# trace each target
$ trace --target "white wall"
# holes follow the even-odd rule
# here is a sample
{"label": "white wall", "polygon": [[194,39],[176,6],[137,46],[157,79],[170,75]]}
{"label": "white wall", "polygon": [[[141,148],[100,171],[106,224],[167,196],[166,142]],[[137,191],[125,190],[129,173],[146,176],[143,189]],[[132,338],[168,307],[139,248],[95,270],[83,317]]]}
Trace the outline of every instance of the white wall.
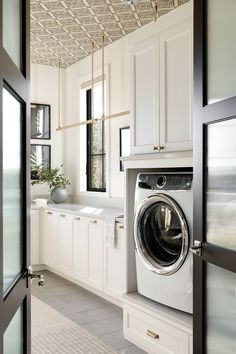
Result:
{"label": "white wall", "polygon": [[[130,117],[127,116],[115,119],[110,121],[109,135],[110,133],[109,160],[108,166],[110,170],[109,189],[109,198],[94,198],[94,194],[89,197],[79,194],[78,179],[80,166],[78,146],[78,128],[74,128],[56,133],[58,78],[58,73],[56,68],[40,65],[33,64],[31,72],[31,101],[42,103],[47,103],[52,105],[53,134],[52,143],[53,147],[52,152],[53,165],[57,165],[63,162],[65,175],[72,180],[71,192],[74,196],[74,201],[80,202],[99,203],[121,206],[123,202],[124,194],[124,173],[119,171],[119,128],[130,125]],[[109,114],[130,110],[131,95],[130,50],[133,45],[165,29],[170,27],[172,22],[175,24],[183,18],[179,15],[184,13],[189,14],[192,12],[192,0],[158,19],[157,22],[152,22],[138,30],[111,44],[105,48],[105,65],[109,67]],[[83,77],[91,78],[91,55],[65,69],[62,69],[62,125],[79,122],[79,83]],[[95,52],[95,71],[101,72],[101,51]],[[38,194],[44,189],[36,187],[33,191],[34,194]]]}
{"label": "white wall", "polygon": [[[188,14],[192,12],[192,2],[189,2],[162,17],[156,22],[152,22],[138,30],[115,42],[105,48],[105,65],[109,65],[110,72],[109,79],[109,83],[110,89],[108,94],[110,99],[109,105],[111,114],[123,111],[130,110],[131,94],[130,87],[131,83],[130,62],[130,51],[132,46],[136,43],[157,33],[157,26],[159,31],[171,26],[171,21],[177,23],[183,17],[178,15],[184,11]],[[79,121],[79,82],[81,78],[91,74],[91,55],[65,69],[65,94],[64,99],[65,109],[64,124],[67,124]],[[110,121],[110,154],[109,158],[110,178],[109,184],[110,198],[114,198],[118,203],[118,200],[124,197],[124,173],[119,171],[119,127],[130,125],[130,116],[119,118]],[[76,200],[81,197],[77,191],[79,163],[79,154],[76,147],[76,129],[80,128],[75,128],[64,132],[65,143],[64,156],[65,169],[67,173],[73,180],[73,191]],[[95,52],[95,70],[101,70],[101,51]]]}
{"label": "white wall", "polygon": [[[51,105],[51,140],[44,143],[51,144],[51,153],[52,167],[60,166],[63,162],[63,151],[64,139],[63,135],[56,132],[58,113],[58,69],[54,67],[45,65],[31,64],[31,102],[36,103],[47,104]],[[31,193],[33,198],[40,195],[48,195],[48,188],[44,185],[37,185],[31,187]],[[42,140],[32,140],[33,143],[42,143]]]}

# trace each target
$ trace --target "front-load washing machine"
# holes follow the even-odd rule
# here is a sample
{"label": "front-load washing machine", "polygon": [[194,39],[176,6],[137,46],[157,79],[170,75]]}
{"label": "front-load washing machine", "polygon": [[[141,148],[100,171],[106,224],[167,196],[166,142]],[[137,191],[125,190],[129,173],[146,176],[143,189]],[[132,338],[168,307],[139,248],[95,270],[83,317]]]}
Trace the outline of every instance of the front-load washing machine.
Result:
{"label": "front-load washing machine", "polygon": [[192,245],[193,196],[192,189],[192,179],[193,177],[191,169],[184,169],[181,171],[171,170],[152,173],[141,173],[137,176],[135,196],[134,236],[136,252],[136,264],[138,292],[144,296],[155,301],[185,312],[192,313],[192,288],[193,284],[192,279],[192,255],[189,249]]}

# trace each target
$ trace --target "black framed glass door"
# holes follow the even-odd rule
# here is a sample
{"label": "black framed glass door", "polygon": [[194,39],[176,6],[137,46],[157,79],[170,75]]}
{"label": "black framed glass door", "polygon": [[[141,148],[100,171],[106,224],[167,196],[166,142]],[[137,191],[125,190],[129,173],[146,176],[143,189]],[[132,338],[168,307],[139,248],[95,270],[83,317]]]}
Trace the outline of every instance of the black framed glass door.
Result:
{"label": "black framed glass door", "polygon": [[29,51],[29,0],[0,0],[0,124],[0,179],[1,183],[0,194],[0,285],[0,353],[7,354],[30,353],[30,288],[28,288],[28,268],[30,264],[29,253],[29,183],[30,179],[28,158],[29,154],[29,73],[30,58]]}
{"label": "black framed glass door", "polygon": [[236,354],[236,349],[236,137],[236,68],[235,64],[236,54],[235,36],[236,32],[235,19],[236,1],[208,0],[199,0],[194,2],[194,100],[194,127],[195,131],[194,154],[194,235],[195,242],[194,275],[194,354]]}

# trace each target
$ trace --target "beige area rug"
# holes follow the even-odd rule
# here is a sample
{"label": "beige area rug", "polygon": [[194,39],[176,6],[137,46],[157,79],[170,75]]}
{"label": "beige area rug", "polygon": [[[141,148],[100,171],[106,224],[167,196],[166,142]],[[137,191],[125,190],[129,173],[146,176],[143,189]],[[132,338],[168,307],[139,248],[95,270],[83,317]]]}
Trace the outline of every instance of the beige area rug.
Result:
{"label": "beige area rug", "polygon": [[108,354],[117,354],[119,353],[77,324],[64,316],[49,306],[32,296],[32,354],[37,354],[41,353],[46,354],[72,354],[76,353],[80,354],[97,354],[101,353]]}

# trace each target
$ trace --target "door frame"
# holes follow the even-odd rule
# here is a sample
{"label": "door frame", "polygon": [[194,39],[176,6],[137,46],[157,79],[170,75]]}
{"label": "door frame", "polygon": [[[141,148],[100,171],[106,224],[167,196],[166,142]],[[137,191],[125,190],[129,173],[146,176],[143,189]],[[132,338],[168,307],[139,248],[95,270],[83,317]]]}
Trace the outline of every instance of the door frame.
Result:
{"label": "door frame", "polygon": [[236,273],[236,261],[235,263],[236,252],[232,250],[223,248],[206,242],[206,199],[207,177],[207,169],[206,165],[207,157],[207,125],[213,123],[232,118],[236,116],[236,97],[232,97],[212,104],[207,104],[207,4],[207,0],[198,0],[194,2],[194,186],[193,195],[194,201],[193,228],[194,239],[202,242],[202,257],[194,256],[193,265],[193,335],[193,354],[205,354],[205,341],[206,326],[205,322],[206,304],[206,266],[207,262]]}
{"label": "door frame", "polygon": [[[30,91],[29,87],[30,77],[30,0],[21,0],[22,38],[21,48],[22,52],[21,65],[20,70],[14,63],[6,51],[3,46],[3,35],[2,26],[3,20],[2,16],[3,12],[3,0],[0,0],[0,64],[0,132],[2,135],[2,108],[3,110],[2,97],[3,87],[6,87],[11,94],[21,103],[22,111],[22,118],[21,122],[22,132],[21,140],[22,148],[22,172],[21,170],[23,200],[22,201],[23,211],[22,215],[23,249],[23,268],[21,272],[10,289],[6,294],[5,298],[3,298],[3,231],[1,226],[0,231],[0,295],[0,311],[1,315],[0,320],[0,352],[3,353],[3,337],[5,331],[15,314],[21,304],[23,304],[23,313],[24,353],[31,353],[31,318],[30,309],[31,305],[30,296],[30,287],[28,287],[28,268],[30,264],[30,169],[30,162],[28,157],[30,156]],[[2,185],[3,166],[2,168],[3,159],[2,138],[0,141],[0,181]],[[1,187],[0,192],[0,205],[3,205],[3,192]],[[0,216],[0,225],[3,225],[3,214],[1,209]]]}

